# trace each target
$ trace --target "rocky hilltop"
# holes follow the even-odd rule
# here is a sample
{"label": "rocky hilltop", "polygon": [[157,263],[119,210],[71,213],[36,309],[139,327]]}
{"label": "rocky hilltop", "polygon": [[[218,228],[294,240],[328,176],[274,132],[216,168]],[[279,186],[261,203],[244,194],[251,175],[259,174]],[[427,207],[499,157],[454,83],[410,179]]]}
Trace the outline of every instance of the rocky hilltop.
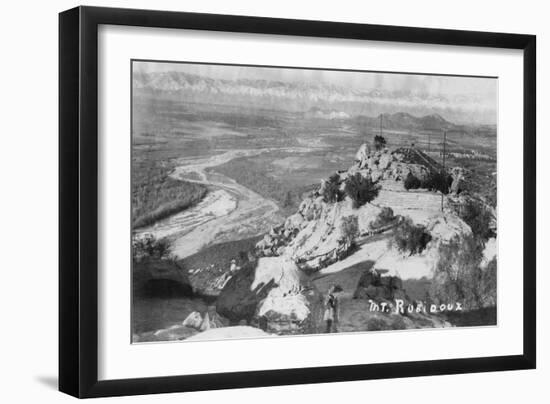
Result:
{"label": "rocky hilltop", "polygon": [[[358,231],[357,237],[361,239],[387,231],[396,226],[399,221],[398,215],[411,218],[414,223],[427,226],[433,234],[433,246],[444,234],[447,240],[456,235],[468,234],[470,228],[448,209],[441,212],[441,194],[424,190],[406,191],[404,183],[410,174],[422,182],[427,180],[432,173],[439,172],[441,168],[438,163],[417,149],[398,149],[392,152],[385,150],[373,152],[367,144],[363,144],[358,150],[354,164],[347,171],[337,172],[331,177],[331,181],[337,183],[340,191],[343,195],[347,178],[358,175],[380,185],[378,196],[371,202],[357,208],[349,197],[333,203],[327,201],[325,196],[327,181],[322,181],[318,190],[302,201],[297,212],[286,219],[283,225],[273,228],[257,245],[257,251],[262,256],[285,256],[292,260],[303,270],[314,272],[344,258],[350,254],[355,246],[344,233],[345,229],[343,222],[352,218],[357,219]],[[461,173],[455,169],[456,173],[450,182],[452,188],[458,191]]]}
{"label": "rocky hilltop", "polygon": [[[282,225],[275,227],[256,244],[257,261],[254,268],[237,274],[222,291],[217,304],[217,311],[235,322],[239,320],[264,322],[264,328],[274,332],[319,332],[318,326],[322,324],[323,296],[332,283],[345,283],[343,294],[348,297],[346,312],[348,322],[343,321],[342,329],[360,330],[450,326],[447,321],[418,311],[405,318],[394,313],[371,312],[367,304],[393,304],[396,298],[418,307],[428,304],[410,296],[403,285],[403,280],[432,279],[439,263],[441,246],[453,242],[459,245],[472,236],[472,230],[459,216],[451,201],[456,201],[460,192],[461,170],[455,168],[447,173],[449,193],[421,187],[442,170],[439,164],[419,150],[412,148],[373,150],[365,144],[359,148],[355,160],[349,169],[338,172],[320,184],[319,188],[302,201],[297,212],[287,218]],[[423,229],[424,246],[417,251],[405,251],[394,243],[395,233],[405,225]],[[358,181],[369,181],[377,187],[377,196],[359,207],[346,191],[346,184],[351,177]],[[419,181],[417,189],[408,189],[406,184],[411,175]],[[334,201],[326,197],[329,188],[339,196]]]}
{"label": "rocky hilltop", "polygon": [[[329,289],[336,286],[340,289],[340,317],[337,328],[339,332],[441,327],[448,327],[452,325],[445,313],[432,313],[426,310],[435,303],[444,305],[450,311],[457,301],[468,309],[494,307],[496,303],[496,239],[496,219],[494,210],[487,209],[483,211],[490,228],[484,229],[483,243],[473,235],[481,229],[472,227],[462,219],[461,210],[476,197],[462,192],[463,170],[458,167],[446,170],[422,151],[412,147],[393,150],[383,149],[375,150],[363,143],[349,169],[336,172],[325,180],[300,203],[299,208],[280,225],[274,227],[255,244],[251,243],[237,262],[239,269],[230,273],[215,266],[189,270],[189,284],[195,294],[211,297],[209,312],[204,317],[194,312],[182,324],[135,337],[138,341],[196,338],[215,339],[222,335],[263,335],[325,332],[324,315],[324,300]],[[231,246],[216,245],[219,257],[231,255],[223,252]],[[176,273],[168,267],[158,266],[157,272]],[[483,296],[483,302],[475,301],[464,296]],[[465,288],[479,288],[464,293]],[[211,328],[225,328],[222,332]]]}

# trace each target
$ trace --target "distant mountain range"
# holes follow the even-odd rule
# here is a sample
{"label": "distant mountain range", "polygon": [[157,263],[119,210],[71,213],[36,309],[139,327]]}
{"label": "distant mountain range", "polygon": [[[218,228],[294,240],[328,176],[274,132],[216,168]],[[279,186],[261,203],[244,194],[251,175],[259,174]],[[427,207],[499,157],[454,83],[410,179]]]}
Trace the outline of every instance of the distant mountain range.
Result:
{"label": "distant mountain range", "polygon": [[[494,115],[494,106],[484,105],[482,99],[460,95],[447,97],[413,93],[405,91],[384,91],[377,89],[367,91],[352,89],[321,83],[293,82],[241,79],[232,80],[211,78],[182,72],[159,72],[149,73],[135,72],[133,76],[133,87],[137,94],[150,93],[162,93],[172,97],[191,102],[201,102],[238,105],[245,107],[257,107],[293,111],[311,112],[322,117],[329,110],[328,118],[337,117],[377,116],[381,114],[387,115],[389,125],[394,120],[404,121],[409,120],[410,125],[416,125],[414,116],[422,116],[427,120],[432,119],[434,125],[443,121],[472,124],[487,123],[488,117]],[[429,126],[431,122],[423,122]]]}
{"label": "distant mountain range", "polygon": [[358,116],[355,119],[358,124],[369,127],[379,127],[381,123],[383,129],[408,130],[462,130],[466,128],[462,125],[457,125],[447,120],[438,114],[431,114],[419,117],[403,112],[399,112],[391,114],[385,113],[376,117]]}

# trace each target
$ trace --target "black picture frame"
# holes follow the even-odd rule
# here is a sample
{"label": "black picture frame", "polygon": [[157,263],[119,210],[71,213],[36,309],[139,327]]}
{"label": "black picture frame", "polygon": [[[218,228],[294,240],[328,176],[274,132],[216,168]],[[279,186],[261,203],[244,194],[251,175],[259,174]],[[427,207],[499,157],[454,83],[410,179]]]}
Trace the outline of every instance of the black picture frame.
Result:
{"label": "black picture frame", "polygon": [[[535,368],[536,360],[536,36],[527,35],[314,21],[176,12],[86,7],[78,7],[59,14],[59,287],[59,390],[80,398],[299,384],[510,370]],[[523,207],[524,230],[523,239],[523,353],[519,355],[475,358],[291,369],[98,381],[98,180],[98,28],[99,24],[234,32],[413,43],[518,49],[523,51],[524,68],[523,109],[524,174]]]}

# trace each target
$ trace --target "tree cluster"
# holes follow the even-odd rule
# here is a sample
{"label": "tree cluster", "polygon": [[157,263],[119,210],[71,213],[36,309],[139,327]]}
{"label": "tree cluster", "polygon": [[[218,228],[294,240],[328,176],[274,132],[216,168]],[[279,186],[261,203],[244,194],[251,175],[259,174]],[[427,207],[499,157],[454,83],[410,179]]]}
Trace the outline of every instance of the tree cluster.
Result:
{"label": "tree cluster", "polygon": [[346,179],[344,190],[353,202],[354,208],[358,208],[375,199],[378,195],[381,187],[369,177],[371,176],[363,177],[359,172]]}
{"label": "tree cluster", "polygon": [[431,240],[431,235],[426,231],[426,227],[422,225],[415,225],[410,218],[404,218],[398,226],[394,229],[392,241],[399,251],[408,252],[410,255],[419,254],[423,251]]}

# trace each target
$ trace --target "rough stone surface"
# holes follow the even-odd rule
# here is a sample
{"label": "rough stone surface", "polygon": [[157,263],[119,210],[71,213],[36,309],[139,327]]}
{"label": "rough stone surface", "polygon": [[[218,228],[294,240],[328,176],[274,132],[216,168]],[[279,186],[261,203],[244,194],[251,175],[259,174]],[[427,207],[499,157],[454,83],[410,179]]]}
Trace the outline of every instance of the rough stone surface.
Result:
{"label": "rough stone surface", "polygon": [[249,263],[228,281],[218,296],[216,303],[216,311],[221,315],[229,320],[231,324],[239,324],[239,322],[244,320],[248,324],[251,322],[255,315],[258,305],[268,294],[271,289],[277,285],[273,278],[266,283],[261,282],[252,288],[255,277],[255,272],[257,263]]}

